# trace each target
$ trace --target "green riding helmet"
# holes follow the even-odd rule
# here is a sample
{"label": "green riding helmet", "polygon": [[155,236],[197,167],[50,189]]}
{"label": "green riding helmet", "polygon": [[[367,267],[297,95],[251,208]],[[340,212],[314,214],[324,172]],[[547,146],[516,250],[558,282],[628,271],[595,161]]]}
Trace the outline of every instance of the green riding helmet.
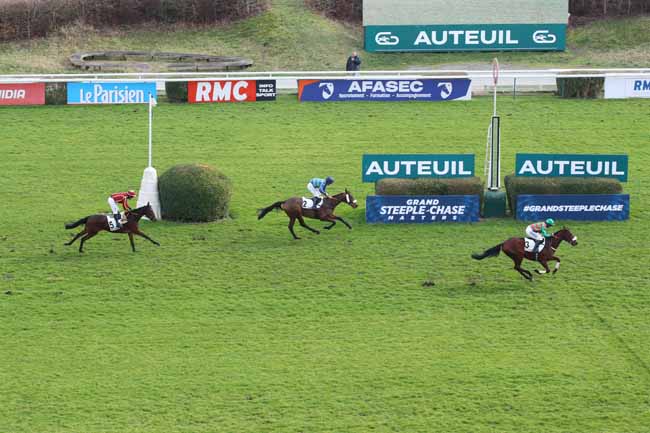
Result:
{"label": "green riding helmet", "polygon": [[552,218],[548,218],[545,222],[546,222],[546,225],[550,227],[550,226],[554,226],[555,222]]}

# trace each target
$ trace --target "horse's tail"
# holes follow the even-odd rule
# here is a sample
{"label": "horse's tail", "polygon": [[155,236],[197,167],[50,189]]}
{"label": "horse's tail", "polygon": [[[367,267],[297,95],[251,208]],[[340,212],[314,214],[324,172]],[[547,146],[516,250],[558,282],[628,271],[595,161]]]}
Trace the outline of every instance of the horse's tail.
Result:
{"label": "horse's tail", "polygon": [[267,214],[271,211],[275,209],[280,209],[282,205],[285,202],[281,201],[279,201],[265,208],[261,209],[258,210],[258,220],[260,220]]}
{"label": "horse's tail", "polygon": [[65,226],[66,229],[72,229],[82,224],[85,224],[89,218],[90,217],[85,217],[73,223],[66,223]]}
{"label": "horse's tail", "polygon": [[475,253],[471,255],[472,258],[476,260],[482,260],[489,257],[494,257],[498,256],[503,246],[503,243],[484,251],[482,254],[477,254]]}

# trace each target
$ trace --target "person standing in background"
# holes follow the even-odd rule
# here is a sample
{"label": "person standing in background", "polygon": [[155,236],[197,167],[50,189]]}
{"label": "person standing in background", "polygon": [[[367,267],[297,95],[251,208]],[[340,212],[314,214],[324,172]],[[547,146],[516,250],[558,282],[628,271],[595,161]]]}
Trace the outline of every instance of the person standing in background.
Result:
{"label": "person standing in background", "polygon": [[[360,70],[361,60],[356,51],[355,51],[348,57],[346,65],[346,71],[352,71],[357,72]],[[354,75],[358,75],[358,72],[357,74]]]}

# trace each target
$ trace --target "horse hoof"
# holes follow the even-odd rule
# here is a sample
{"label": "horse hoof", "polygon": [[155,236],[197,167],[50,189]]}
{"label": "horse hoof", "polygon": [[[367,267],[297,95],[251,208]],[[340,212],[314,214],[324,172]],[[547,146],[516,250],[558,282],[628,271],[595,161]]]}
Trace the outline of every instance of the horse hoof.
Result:
{"label": "horse hoof", "polygon": [[314,233],[317,235],[321,234],[320,233],[320,231],[315,231]]}

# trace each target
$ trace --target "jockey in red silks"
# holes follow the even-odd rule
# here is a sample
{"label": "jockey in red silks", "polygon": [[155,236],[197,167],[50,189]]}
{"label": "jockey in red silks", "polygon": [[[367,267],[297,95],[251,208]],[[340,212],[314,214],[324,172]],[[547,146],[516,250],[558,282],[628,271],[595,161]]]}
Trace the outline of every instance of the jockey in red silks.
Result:
{"label": "jockey in red silks", "polygon": [[116,221],[120,224],[125,224],[127,221],[125,214],[124,219],[121,218],[119,209],[118,204],[121,204],[125,212],[132,210],[128,203],[128,200],[134,198],[136,195],[135,191],[129,190],[130,191],[111,194],[108,199],[108,204],[109,204],[114,215]]}

